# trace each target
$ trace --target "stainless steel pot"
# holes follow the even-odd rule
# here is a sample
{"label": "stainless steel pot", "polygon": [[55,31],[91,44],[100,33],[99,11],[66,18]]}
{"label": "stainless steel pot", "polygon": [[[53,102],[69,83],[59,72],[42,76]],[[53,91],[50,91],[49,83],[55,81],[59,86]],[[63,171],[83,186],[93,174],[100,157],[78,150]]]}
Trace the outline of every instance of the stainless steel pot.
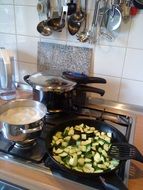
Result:
{"label": "stainless steel pot", "polygon": [[25,99],[18,99],[9,102],[1,106],[0,113],[1,114],[7,111],[12,108],[21,107],[32,107],[37,109],[40,113],[40,117],[35,121],[31,123],[26,124],[22,124],[16,125],[15,124],[6,122],[1,120],[1,124],[2,128],[1,128],[4,138],[8,139],[8,140],[16,142],[20,144],[22,144],[29,143],[33,141],[38,137],[39,137],[43,126],[43,119],[47,111],[47,109],[45,105],[37,101]]}
{"label": "stainless steel pot", "polygon": [[47,111],[50,113],[62,112],[65,108],[66,107],[70,104],[71,92],[74,88],[76,86],[76,82],[71,81],[63,78],[58,74],[52,70],[49,71],[41,72],[30,75],[28,75],[24,76],[24,78],[25,82],[29,84],[33,89],[33,99],[42,102],[47,107]]}

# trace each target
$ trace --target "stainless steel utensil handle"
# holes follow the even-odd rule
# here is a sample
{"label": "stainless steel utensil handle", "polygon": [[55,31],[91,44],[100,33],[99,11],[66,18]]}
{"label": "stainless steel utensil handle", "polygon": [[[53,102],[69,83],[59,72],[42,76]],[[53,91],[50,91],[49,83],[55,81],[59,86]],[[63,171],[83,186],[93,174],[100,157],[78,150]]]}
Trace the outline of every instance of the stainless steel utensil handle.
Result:
{"label": "stainless steel utensil handle", "polygon": [[23,134],[27,134],[35,132],[42,130],[42,126],[40,125],[41,126],[31,129],[24,129],[20,128],[20,130]]}
{"label": "stainless steel utensil handle", "polygon": [[47,0],[47,18],[48,20],[51,16],[51,7],[50,0]]}
{"label": "stainless steel utensil handle", "polygon": [[76,13],[80,12],[80,4],[81,4],[80,0],[77,0],[76,11]]}

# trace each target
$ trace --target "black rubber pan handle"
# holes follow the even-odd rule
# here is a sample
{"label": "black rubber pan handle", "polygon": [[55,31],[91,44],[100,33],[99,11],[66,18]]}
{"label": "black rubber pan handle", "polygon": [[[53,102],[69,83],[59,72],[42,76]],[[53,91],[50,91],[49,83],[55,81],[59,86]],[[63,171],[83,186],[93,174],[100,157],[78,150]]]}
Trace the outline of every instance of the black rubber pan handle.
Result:
{"label": "black rubber pan handle", "polygon": [[106,190],[128,190],[128,189],[120,178],[115,174],[116,175],[112,175],[112,177],[106,175],[106,178],[103,177],[103,179],[101,176],[99,177],[103,185]]}
{"label": "black rubber pan handle", "polygon": [[78,90],[87,92],[91,92],[100,94],[102,97],[105,93],[106,92],[102,89],[97,88],[89,86],[84,85],[80,85],[75,88]]}
{"label": "black rubber pan handle", "polygon": [[67,79],[71,80],[78,83],[78,84],[82,84],[95,83],[104,83],[102,84],[106,83],[106,80],[104,78],[96,77],[92,77],[88,76],[83,73],[74,72],[70,71],[64,71],[63,73],[63,77]]}

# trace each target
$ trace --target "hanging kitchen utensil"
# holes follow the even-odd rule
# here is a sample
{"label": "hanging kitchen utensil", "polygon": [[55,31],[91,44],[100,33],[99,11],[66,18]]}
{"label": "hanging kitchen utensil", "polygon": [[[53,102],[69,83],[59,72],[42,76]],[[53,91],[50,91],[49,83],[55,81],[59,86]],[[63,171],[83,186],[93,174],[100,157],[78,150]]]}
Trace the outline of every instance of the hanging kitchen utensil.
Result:
{"label": "hanging kitchen utensil", "polygon": [[68,22],[68,30],[71,35],[75,35],[79,30],[81,26],[81,24],[84,19],[84,14],[81,10],[80,5],[80,0],[77,0],[76,11],[76,12],[69,17]]}
{"label": "hanging kitchen utensil", "polygon": [[37,26],[37,30],[41,35],[46,36],[50,36],[52,34],[52,30],[51,29],[48,25],[48,20],[50,19],[51,13],[50,8],[51,10],[50,4],[50,0],[47,0],[47,20],[44,20],[40,22]]}
{"label": "hanging kitchen utensil", "polygon": [[70,3],[67,3],[68,9],[68,15],[74,14],[76,11],[76,3],[73,2],[73,0],[71,0]]}
{"label": "hanging kitchen utensil", "polygon": [[98,35],[97,32],[98,18],[99,9],[100,3],[101,0],[97,0],[95,3],[95,7],[93,17],[91,29],[89,32],[89,43],[95,43],[97,39]]}
{"label": "hanging kitchen utensil", "polygon": [[122,14],[122,18],[124,22],[125,23],[127,23],[130,19],[130,15],[131,17],[130,13],[131,5],[132,4],[131,0],[127,0],[125,1],[121,4]]}
{"label": "hanging kitchen utensil", "polygon": [[110,156],[116,159],[121,160],[126,160],[133,159],[143,163],[143,156],[137,148],[133,145],[128,143],[123,143],[123,142],[121,143],[113,143],[110,148],[109,153]]}
{"label": "hanging kitchen utensil", "polygon": [[47,22],[48,25],[52,30],[61,32],[62,30],[65,26],[65,22],[66,20],[65,19],[66,15],[66,11],[64,10],[67,10],[66,6],[63,6],[62,15],[61,16],[56,18],[52,18],[49,20]]}
{"label": "hanging kitchen utensil", "polygon": [[84,23],[84,27],[83,32],[82,30],[79,34],[78,32],[77,35],[76,34],[78,40],[81,42],[86,42],[89,38],[89,32],[87,28],[87,9],[88,3],[87,5],[88,1],[89,0],[85,0],[85,8],[84,12],[85,16]]}
{"label": "hanging kitchen utensil", "polygon": [[81,9],[81,5],[80,7],[81,3],[80,0],[77,0],[77,3],[76,12],[70,16],[70,20],[72,20],[74,22],[82,22],[84,19],[84,14],[82,10]]}
{"label": "hanging kitchen utensil", "polygon": [[111,5],[111,9],[110,7],[106,12],[106,16],[105,23],[106,28],[110,31],[114,31],[114,30],[118,29],[121,24],[122,17],[121,12],[117,3],[116,5],[114,1],[112,1]]}
{"label": "hanging kitchen utensil", "polygon": [[143,9],[143,1],[141,0],[133,0],[133,3],[135,7],[139,9]]}

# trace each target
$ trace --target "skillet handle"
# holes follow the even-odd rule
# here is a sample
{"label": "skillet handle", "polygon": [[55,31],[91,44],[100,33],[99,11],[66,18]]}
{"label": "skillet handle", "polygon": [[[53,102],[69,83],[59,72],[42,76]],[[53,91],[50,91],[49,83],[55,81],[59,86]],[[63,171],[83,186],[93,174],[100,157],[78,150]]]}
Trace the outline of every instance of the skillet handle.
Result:
{"label": "skillet handle", "polygon": [[99,177],[102,183],[106,190],[128,190],[128,189],[123,182],[116,174],[112,174],[112,177],[106,175],[106,182],[103,176],[102,178],[101,176]]}

